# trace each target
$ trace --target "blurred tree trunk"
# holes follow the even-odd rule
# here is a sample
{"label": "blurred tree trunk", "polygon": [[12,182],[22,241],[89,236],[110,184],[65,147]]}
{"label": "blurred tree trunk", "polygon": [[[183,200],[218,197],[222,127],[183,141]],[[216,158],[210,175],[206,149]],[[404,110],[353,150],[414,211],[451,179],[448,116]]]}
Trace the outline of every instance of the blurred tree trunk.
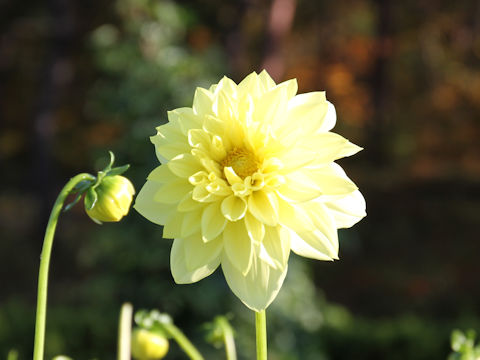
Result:
{"label": "blurred tree trunk", "polygon": [[237,15],[235,21],[232,21],[231,26],[228,30],[228,34],[226,37],[226,47],[231,69],[233,70],[235,77],[241,79],[244,75],[244,69],[249,68],[246,39],[244,34],[243,27],[248,8],[251,6],[251,1],[247,0],[239,0],[236,4],[236,11]]}
{"label": "blurred tree trunk", "polygon": [[48,33],[46,57],[41,76],[38,94],[38,99],[33,116],[32,166],[32,177],[26,180],[32,183],[33,189],[41,200],[41,208],[42,212],[41,227],[45,224],[58,188],[54,174],[53,156],[52,152],[55,132],[58,124],[58,112],[63,96],[67,92],[72,80],[72,62],[70,58],[72,49],[76,42],[74,38],[75,31],[74,8],[75,3],[69,0],[50,0],[46,3],[49,15],[48,20],[51,28]]}
{"label": "blurred tree trunk", "polygon": [[367,132],[367,146],[370,156],[376,166],[385,166],[388,162],[388,157],[386,152],[388,148],[387,143],[388,102],[390,92],[388,80],[388,62],[391,54],[392,40],[392,27],[391,0],[372,0],[377,10],[377,32],[376,59],[372,76],[372,92],[374,111],[374,115],[368,125]]}
{"label": "blurred tree trunk", "polygon": [[264,51],[264,58],[262,64],[262,68],[267,70],[272,77],[277,81],[280,81],[283,77],[285,70],[285,60],[282,51],[283,44],[286,37],[290,31],[293,24],[297,4],[296,0],[273,0],[270,9],[266,41]]}

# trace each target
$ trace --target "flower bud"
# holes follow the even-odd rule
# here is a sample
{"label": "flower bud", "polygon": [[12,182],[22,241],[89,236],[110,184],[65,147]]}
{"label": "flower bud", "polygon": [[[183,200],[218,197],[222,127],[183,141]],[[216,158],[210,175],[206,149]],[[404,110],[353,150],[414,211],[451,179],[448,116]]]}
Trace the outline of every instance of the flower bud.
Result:
{"label": "flower bud", "polygon": [[135,190],[131,182],[125,177],[118,175],[113,176],[107,176],[103,177],[98,185],[89,189],[86,194],[85,199],[85,206],[86,212],[90,218],[96,222],[116,222],[121,220],[121,218],[127,214],[129,210]]}
{"label": "flower bud", "polygon": [[131,342],[131,349],[132,355],[135,359],[142,360],[150,360],[161,359],[167,354],[169,347],[169,343],[166,337],[162,335],[143,329],[138,328],[133,331]]}

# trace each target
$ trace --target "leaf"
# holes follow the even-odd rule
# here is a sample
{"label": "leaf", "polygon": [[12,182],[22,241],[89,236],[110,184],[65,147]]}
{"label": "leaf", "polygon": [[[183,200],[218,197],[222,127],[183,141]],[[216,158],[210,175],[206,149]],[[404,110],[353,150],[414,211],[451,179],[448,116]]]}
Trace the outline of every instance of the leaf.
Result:
{"label": "leaf", "polygon": [[107,172],[106,176],[114,176],[123,174],[123,173],[129,169],[130,165],[128,164],[126,164],[126,165],[118,167],[113,168]]}
{"label": "leaf", "polygon": [[106,172],[110,171],[112,167],[115,160],[115,156],[113,152],[111,151],[109,151],[110,157],[110,161],[106,168],[102,171]]}
{"label": "leaf", "polygon": [[87,210],[91,210],[93,208],[97,201],[98,200],[98,196],[96,192],[93,188],[90,188],[87,192],[85,196],[85,206]]}
{"label": "leaf", "polygon": [[83,194],[83,192],[79,192],[73,201],[64,207],[63,212],[65,212],[69,211],[72,207],[76,205],[81,198]]}

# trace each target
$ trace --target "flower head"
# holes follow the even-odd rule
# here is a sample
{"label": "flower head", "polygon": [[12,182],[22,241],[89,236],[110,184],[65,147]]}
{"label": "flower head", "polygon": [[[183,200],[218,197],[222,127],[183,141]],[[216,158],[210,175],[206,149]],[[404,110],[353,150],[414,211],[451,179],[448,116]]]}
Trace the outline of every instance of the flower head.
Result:
{"label": "flower head", "polygon": [[168,339],[164,335],[140,328],[138,328],[133,331],[132,335],[131,344],[131,349],[132,355],[135,359],[142,360],[150,360],[163,359],[168,352],[169,346]]}
{"label": "flower head", "polygon": [[97,186],[88,190],[85,199],[85,209],[88,216],[93,220],[97,222],[118,222],[128,213],[135,191],[131,182],[125,177],[119,175],[111,176],[107,175],[101,179]]}
{"label": "flower head", "polygon": [[327,101],[323,91],[297,95],[297,83],[295,79],[277,85],[264,70],[261,74],[252,73],[237,85],[227,77],[208,89],[197,88],[192,108],[179,108],[168,113],[169,122],[157,128],[157,134],[151,138],[161,165],[151,172],[136,200],[135,208],[150,221],[164,226],[163,236],[174,240],[171,252],[171,271],[176,283],[190,283],[198,281],[214,272],[220,263],[227,282],[234,293],[251,309],[263,310],[272,302],[281,287],[287,271],[290,251],[302,256],[320,260],[338,259],[337,229],[351,226],[365,216],[365,201],[355,185],[334,160],[354,154],[362,149],[331,131],[337,118],[333,105]]}

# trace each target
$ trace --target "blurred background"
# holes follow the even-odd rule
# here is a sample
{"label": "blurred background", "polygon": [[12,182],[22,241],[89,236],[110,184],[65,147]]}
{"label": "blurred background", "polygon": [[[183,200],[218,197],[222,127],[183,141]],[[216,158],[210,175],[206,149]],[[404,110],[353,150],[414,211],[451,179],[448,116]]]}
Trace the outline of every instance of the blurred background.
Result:
{"label": "blurred background", "polygon": [[[337,109],[338,122],[335,130],[366,150],[340,162],[366,197],[368,217],[352,229],[340,230],[340,261],[329,263],[291,257],[286,283],[269,311],[269,348],[271,360],[402,359],[445,359],[449,351],[449,332],[454,328],[480,328],[479,244],[480,194],[480,1],[468,0],[338,0],[334,1],[284,0],[184,0],[28,0],[0,2],[0,359],[15,347],[23,360],[32,355],[38,265],[44,230],[55,196],[72,175],[85,171],[93,173],[107,164],[109,149],[117,155],[117,164],[131,163],[128,173],[138,191],[157,162],[149,137],[166,119],[166,110],[191,105],[196,85],[208,87],[226,74],[237,82],[252,71],[266,68],[276,81],[297,77],[300,92],[324,90]],[[161,239],[161,229],[133,211],[119,224],[94,225],[78,206],[60,219],[53,251],[47,329],[47,358],[63,353],[78,359],[115,359],[118,312],[122,303],[130,300],[136,308],[155,308],[169,313],[209,359],[224,359],[223,353],[204,342],[203,324],[218,314],[232,312],[240,359],[254,358],[253,315],[230,292],[220,272],[194,285],[175,286],[169,271],[170,240]],[[174,344],[167,359],[186,359]]]}

